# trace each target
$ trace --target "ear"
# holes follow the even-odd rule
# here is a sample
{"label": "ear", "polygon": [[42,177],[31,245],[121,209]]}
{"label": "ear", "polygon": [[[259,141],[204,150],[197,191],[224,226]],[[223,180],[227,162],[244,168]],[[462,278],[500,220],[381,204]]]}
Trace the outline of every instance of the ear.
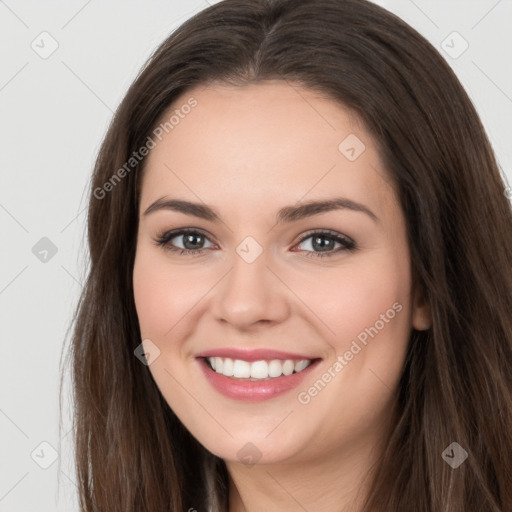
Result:
{"label": "ear", "polygon": [[417,280],[414,286],[413,292],[412,313],[412,327],[416,330],[426,330],[430,328],[432,324],[432,320],[431,309],[429,301],[426,299],[423,287]]}

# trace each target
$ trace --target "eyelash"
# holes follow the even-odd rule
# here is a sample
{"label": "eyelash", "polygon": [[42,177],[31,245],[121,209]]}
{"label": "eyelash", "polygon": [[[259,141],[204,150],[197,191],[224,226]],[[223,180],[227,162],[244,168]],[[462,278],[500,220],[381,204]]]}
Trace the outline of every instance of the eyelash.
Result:
{"label": "eyelash", "polygon": [[[343,247],[335,250],[323,252],[309,251],[304,251],[309,253],[306,257],[318,258],[329,257],[343,251],[347,251],[351,252],[355,251],[357,247],[354,241],[345,236],[330,230],[319,230],[310,232],[304,235],[299,241],[297,245],[301,244],[306,240],[314,236],[314,235],[324,237],[340,243]],[[156,245],[172,252],[178,253],[180,255],[199,255],[208,249],[203,248],[199,249],[183,249],[174,247],[169,243],[172,239],[182,235],[195,234],[208,238],[206,234],[197,229],[182,229],[161,233],[155,241]]]}

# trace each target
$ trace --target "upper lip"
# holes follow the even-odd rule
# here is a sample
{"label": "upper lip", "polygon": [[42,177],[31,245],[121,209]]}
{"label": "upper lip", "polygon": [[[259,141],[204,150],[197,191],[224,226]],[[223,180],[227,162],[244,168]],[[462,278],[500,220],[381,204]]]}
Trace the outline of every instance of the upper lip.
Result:
{"label": "upper lip", "polygon": [[195,356],[199,358],[217,357],[244,360],[249,362],[263,360],[312,360],[317,358],[301,354],[279,351],[268,349],[252,349],[254,350],[231,348],[220,348],[204,351]]}

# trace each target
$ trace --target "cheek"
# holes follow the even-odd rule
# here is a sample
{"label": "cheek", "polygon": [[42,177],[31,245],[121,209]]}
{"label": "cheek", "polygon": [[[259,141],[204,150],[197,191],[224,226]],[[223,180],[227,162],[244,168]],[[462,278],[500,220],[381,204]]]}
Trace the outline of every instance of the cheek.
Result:
{"label": "cheek", "polygon": [[346,373],[363,402],[383,405],[381,401],[389,397],[389,390],[394,389],[398,382],[404,362],[411,329],[411,277],[407,260],[391,253],[388,258],[381,258],[382,265],[373,267],[371,271],[353,278],[354,292],[349,300],[345,296],[346,312],[339,328],[344,334],[339,340],[336,354],[345,356],[348,363]]}
{"label": "cheek", "polygon": [[[166,311],[168,307],[167,301],[173,300],[172,295],[168,293],[167,285],[165,277],[158,272],[155,266],[151,265],[151,259],[145,256],[144,251],[138,251],[136,256],[133,275],[134,297],[142,338],[152,338],[163,331],[166,317]],[[170,327],[168,323],[167,329]]]}
{"label": "cheek", "polygon": [[170,332],[185,316],[189,314],[205,292],[205,286],[211,279],[211,274],[204,283],[199,271],[188,271],[183,267],[170,265],[164,254],[160,254],[153,249],[149,250],[142,247],[137,250],[133,273],[134,298],[142,337],[153,338],[157,340],[162,340],[167,336],[171,336]]}
{"label": "cheek", "polygon": [[184,306],[186,302],[187,289],[182,286],[183,277],[180,272],[171,272],[163,266],[158,257],[142,249],[137,251],[133,274],[134,297],[142,338],[161,339],[186,312]]}
{"label": "cheek", "polygon": [[[372,255],[372,261],[361,259],[356,267],[351,267],[350,272],[343,273],[324,289],[325,305],[319,314],[331,330],[328,340],[333,350],[332,365],[337,361],[341,364],[332,370],[336,376],[329,393],[318,401],[318,407],[324,399],[326,408],[334,400],[338,403],[349,388],[353,399],[346,397],[341,400],[348,402],[339,411],[347,407],[352,408],[363,417],[367,416],[370,423],[374,413],[387,407],[391,389],[397,385],[404,362],[411,328],[411,307],[410,300],[411,277],[406,252],[399,251]],[[315,290],[318,298],[322,294],[318,286]]]}
{"label": "cheek", "polygon": [[313,377],[301,387],[300,404],[306,403],[304,421],[317,426],[316,418],[321,417],[328,411],[332,420],[319,427],[318,438],[355,439],[367,430],[378,429],[391,409],[394,394],[404,363],[410,332],[410,291],[411,281],[407,261],[402,255],[389,253],[388,255],[379,254],[372,263],[361,260],[361,266],[352,267],[350,272],[342,273],[321,291],[320,285],[313,289],[316,297],[325,297],[324,305],[319,315],[333,332],[326,337],[335,353],[326,364],[324,373]]}
{"label": "cheek", "polygon": [[352,278],[348,284],[349,290],[345,292],[340,302],[344,304],[344,310],[337,330],[352,339],[358,337],[364,342],[364,334],[370,330],[375,333],[372,327],[381,332],[393,330],[407,316],[403,313],[408,309],[404,301],[408,293],[408,279],[399,273],[389,271],[385,273],[375,273]]}
{"label": "cheek", "polygon": [[409,317],[410,306],[409,302],[411,282],[407,261],[392,253],[373,256],[371,260],[362,258],[348,269],[340,268],[338,272],[333,272],[328,281],[311,279],[306,282],[308,304],[327,327],[326,338],[339,355],[350,348],[351,342],[359,336],[364,341],[366,330],[376,325],[379,334],[396,338],[399,333],[406,333]]}

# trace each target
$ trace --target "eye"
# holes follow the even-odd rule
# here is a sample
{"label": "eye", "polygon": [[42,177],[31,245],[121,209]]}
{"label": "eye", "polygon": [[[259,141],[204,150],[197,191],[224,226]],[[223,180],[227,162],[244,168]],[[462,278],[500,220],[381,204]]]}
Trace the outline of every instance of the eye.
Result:
{"label": "eye", "polygon": [[[305,245],[307,249],[302,249],[309,253],[305,256],[314,258],[319,257],[329,257],[344,251],[348,251],[353,252],[356,248],[355,242],[349,238],[333,231],[326,230],[324,231],[317,231],[304,235],[301,239],[298,245]],[[336,244],[338,244],[338,248],[334,249]],[[324,243],[326,239],[328,243]]]}
{"label": "eye", "polygon": [[[195,229],[182,229],[164,233],[157,237],[156,244],[172,252],[176,252],[180,254],[185,254],[194,255],[201,254],[205,248],[201,246],[208,237],[202,232]],[[176,240],[182,244],[182,248],[171,241]]]}

